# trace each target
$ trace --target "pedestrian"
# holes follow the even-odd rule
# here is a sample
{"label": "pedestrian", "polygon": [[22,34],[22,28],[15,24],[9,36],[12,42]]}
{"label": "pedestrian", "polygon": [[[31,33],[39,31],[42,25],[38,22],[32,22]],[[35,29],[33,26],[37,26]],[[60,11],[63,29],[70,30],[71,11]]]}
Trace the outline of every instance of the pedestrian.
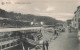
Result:
{"label": "pedestrian", "polygon": [[54,34],[58,36],[58,29],[55,29],[54,32]]}
{"label": "pedestrian", "polygon": [[69,32],[71,32],[71,28],[69,26]]}
{"label": "pedestrian", "polygon": [[48,49],[49,44],[47,40],[46,42],[45,46],[46,44],[46,49],[48,50]]}
{"label": "pedestrian", "polygon": [[55,29],[54,32],[55,36],[57,32],[56,31]]}
{"label": "pedestrian", "polygon": [[43,50],[45,50],[45,43],[43,41]]}
{"label": "pedestrian", "polygon": [[68,32],[71,32],[71,29],[69,25],[68,28]]}
{"label": "pedestrian", "polygon": [[56,34],[58,37],[59,32],[60,31],[56,30]]}

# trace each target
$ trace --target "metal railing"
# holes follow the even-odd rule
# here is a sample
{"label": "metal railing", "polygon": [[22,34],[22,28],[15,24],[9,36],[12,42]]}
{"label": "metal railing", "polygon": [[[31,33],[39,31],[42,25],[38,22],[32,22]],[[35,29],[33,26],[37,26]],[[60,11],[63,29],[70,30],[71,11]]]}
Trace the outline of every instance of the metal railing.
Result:
{"label": "metal railing", "polygon": [[19,37],[17,36],[13,37],[4,38],[0,39],[0,42],[3,42],[15,39],[19,39]]}

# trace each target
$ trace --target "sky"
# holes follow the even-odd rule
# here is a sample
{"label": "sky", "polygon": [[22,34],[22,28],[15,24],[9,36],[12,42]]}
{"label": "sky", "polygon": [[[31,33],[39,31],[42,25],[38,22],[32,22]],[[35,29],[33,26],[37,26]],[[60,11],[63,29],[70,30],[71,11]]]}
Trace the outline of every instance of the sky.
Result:
{"label": "sky", "polygon": [[77,8],[80,4],[80,0],[0,0],[0,4],[1,2],[0,7],[0,8],[10,12],[11,11],[24,14],[31,14],[43,16],[49,16],[58,20],[67,21],[65,20],[72,19],[74,17],[74,13],[77,9]]}

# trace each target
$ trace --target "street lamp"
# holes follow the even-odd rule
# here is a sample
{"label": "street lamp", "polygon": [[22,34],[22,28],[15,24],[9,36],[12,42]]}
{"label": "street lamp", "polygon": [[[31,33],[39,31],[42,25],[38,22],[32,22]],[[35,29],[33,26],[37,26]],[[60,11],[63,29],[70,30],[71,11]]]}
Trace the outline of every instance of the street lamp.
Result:
{"label": "street lamp", "polygon": [[31,22],[31,25],[35,24],[33,23],[35,22]]}
{"label": "street lamp", "polygon": [[44,24],[41,20],[40,24],[43,25]]}

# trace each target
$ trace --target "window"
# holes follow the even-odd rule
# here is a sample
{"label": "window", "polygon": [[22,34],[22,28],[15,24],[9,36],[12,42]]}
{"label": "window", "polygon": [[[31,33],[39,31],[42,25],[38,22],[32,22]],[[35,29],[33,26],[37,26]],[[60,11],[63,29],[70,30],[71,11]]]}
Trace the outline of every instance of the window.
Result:
{"label": "window", "polygon": [[6,48],[5,47],[5,45],[2,45],[2,49]]}
{"label": "window", "polygon": [[76,22],[76,17],[75,20]]}
{"label": "window", "polygon": [[76,27],[76,24],[75,25]]}
{"label": "window", "polygon": [[9,44],[7,44],[7,47],[9,47]]}

